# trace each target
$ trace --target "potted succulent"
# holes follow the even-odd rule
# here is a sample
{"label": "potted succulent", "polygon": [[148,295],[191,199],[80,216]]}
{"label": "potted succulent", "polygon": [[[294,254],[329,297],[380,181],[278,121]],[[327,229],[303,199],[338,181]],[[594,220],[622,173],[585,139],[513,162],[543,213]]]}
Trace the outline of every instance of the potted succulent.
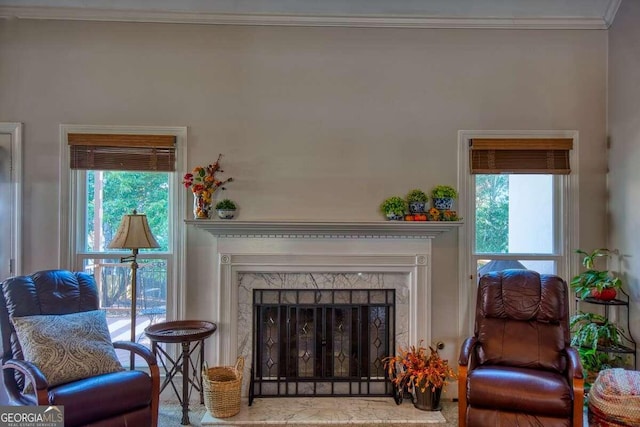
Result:
{"label": "potted succulent", "polygon": [[614,299],[617,294],[617,289],[620,289],[622,285],[621,279],[617,277],[609,270],[601,270],[595,269],[595,263],[597,258],[606,257],[611,257],[611,251],[605,248],[594,249],[591,253],[579,249],[574,252],[583,255],[582,263],[586,270],[573,277],[570,283],[571,288],[575,291],[578,297],[582,299],[593,298],[606,301]]}
{"label": "potted succulent", "polygon": [[232,219],[235,215],[237,208],[236,204],[232,200],[228,199],[224,199],[216,203],[215,208],[220,219]]}
{"label": "potted succulent", "polygon": [[438,185],[433,188],[431,192],[431,196],[433,203],[433,207],[439,210],[451,210],[453,206],[453,201],[458,197],[458,193],[456,189],[450,186],[446,185]]}
{"label": "potted succulent", "polygon": [[409,192],[406,197],[407,202],[409,207],[409,211],[413,214],[419,214],[425,212],[425,207],[428,197],[426,193],[419,189],[414,189]]}
{"label": "potted succulent", "polygon": [[414,406],[419,409],[426,410],[440,410],[440,398],[443,387],[452,379],[456,379],[457,375],[449,365],[447,360],[442,359],[436,349],[430,346],[427,348],[422,345],[422,341],[419,346],[410,346],[405,349],[400,347],[398,355],[388,357],[383,360],[388,374],[401,396],[407,388],[414,396]]}
{"label": "potted succulent", "polygon": [[402,198],[398,196],[393,196],[388,198],[381,204],[380,208],[382,212],[386,215],[387,219],[392,220],[401,220],[404,218],[404,214],[407,209],[407,202]]}

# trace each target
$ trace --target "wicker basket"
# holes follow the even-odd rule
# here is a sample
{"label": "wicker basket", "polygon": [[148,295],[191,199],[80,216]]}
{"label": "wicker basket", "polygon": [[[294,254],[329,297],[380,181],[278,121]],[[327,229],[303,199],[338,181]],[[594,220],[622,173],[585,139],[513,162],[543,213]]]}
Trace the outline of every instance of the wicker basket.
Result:
{"label": "wicker basket", "polygon": [[207,410],[216,418],[225,418],[233,416],[240,412],[242,376],[244,365],[244,359],[241,355],[237,360],[235,366],[224,366],[209,368],[205,365],[202,375],[204,397]]}

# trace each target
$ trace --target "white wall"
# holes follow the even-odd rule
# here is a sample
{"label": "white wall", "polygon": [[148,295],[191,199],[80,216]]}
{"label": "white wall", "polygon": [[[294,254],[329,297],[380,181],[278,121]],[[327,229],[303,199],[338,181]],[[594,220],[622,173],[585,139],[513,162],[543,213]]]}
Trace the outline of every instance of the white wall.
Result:
{"label": "white wall", "polygon": [[[0,121],[24,121],[25,173],[24,271],[56,267],[58,256],[58,129],[60,124],[179,125],[189,126],[189,167],[208,163],[224,152],[224,170],[235,180],[225,193],[241,206],[241,219],[353,220],[383,220],[377,208],[384,198],[418,187],[427,190],[437,184],[457,184],[457,130],[578,130],[580,134],[580,226],[582,247],[597,247],[605,243],[604,170],[607,32],[594,30],[474,30],[244,27],[165,24],[9,20],[0,22]],[[458,278],[457,251],[458,239],[455,230],[434,240],[433,277],[433,338],[447,342],[446,356],[457,359]],[[216,320],[210,289],[216,276],[211,258],[215,251],[215,239],[203,231],[188,228],[188,317]]]}
{"label": "white wall", "polygon": [[611,147],[609,152],[608,209],[610,236],[608,247],[620,249],[622,257],[622,263],[614,262],[610,267],[621,272],[625,283],[625,289],[631,294],[631,330],[636,342],[640,342],[640,219],[638,208],[640,204],[640,118],[640,86],[638,78],[638,69],[640,69],[640,50],[637,45],[640,38],[640,29],[637,24],[640,20],[640,3],[633,1],[623,1],[609,34],[609,74],[608,78],[609,92],[608,128]]}

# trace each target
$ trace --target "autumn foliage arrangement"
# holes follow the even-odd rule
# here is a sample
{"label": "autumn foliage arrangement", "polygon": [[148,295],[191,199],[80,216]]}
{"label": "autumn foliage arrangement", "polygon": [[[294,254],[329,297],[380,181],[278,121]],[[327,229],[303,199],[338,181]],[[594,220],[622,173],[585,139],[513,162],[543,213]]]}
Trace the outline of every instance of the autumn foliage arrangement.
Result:
{"label": "autumn foliage arrangement", "polygon": [[192,172],[184,175],[183,182],[184,187],[190,189],[193,193],[195,201],[194,206],[194,215],[198,218],[204,218],[208,217],[209,212],[214,194],[218,189],[225,190],[224,184],[234,181],[231,177],[223,180],[217,178],[215,174],[224,172],[220,166],[220,161],[222,154],[219,155],[215,163],[208,165],[204,167],[200,166],[195,167]]}
{"label": "autumn foliage arrangement", "polygon": [[428,386],[434,391],[448,384],[448,380],[457,378],[455,371],[448,365],[448,361],[441,358],[437,350],[430,346],[428,348],[423,346],[421,341],[419,346],[410,346],[405,349],[400,347],[398,355],[388,357],[384,359],[385,367],[392,382],[400,391],[406,387],[410,389],[414,387],[421,388],[419,389],[424,392]]}

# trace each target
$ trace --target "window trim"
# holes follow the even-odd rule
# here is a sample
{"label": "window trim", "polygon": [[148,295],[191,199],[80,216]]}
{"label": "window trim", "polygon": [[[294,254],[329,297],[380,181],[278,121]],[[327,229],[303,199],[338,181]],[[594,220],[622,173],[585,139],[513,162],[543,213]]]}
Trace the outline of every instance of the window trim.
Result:
{"label": "window trim", "polygon": [[571,257],[572,248],[577,248],[579,240],[579,226],[578,217],[579,195],[578,181],[579,167],[579,132],[573,130],[458,130],[458,182],[459,200],[463,202],[459,207],[461,216],[467,220],[459,230],[459,306],[458,319],[459,337],[461,341],[473,332],[476,297],[475,287],[471,285],[478,279],[474,275],[476,266],[472,265],[474,245],[473,239],[475,223],[470,219],[474,218],[474,204],[470,198],[473,193],[471,186],[473,180],[470,172],[469,147],[470,140],[476,138],[503,138],[507,139],[556,138],[571,138],[573,142],[573,148],[570,152],[571,173],[565,176],[564,185],[561,190],[566,196],[566,204],[563,204],[561,222],[565,236],[556,236],[560,241],[562,256],[558,263],[558,275],[568,280],[571,271],[578,271],[576,257]]}
{"label": "window trim", "polygon": [[[81,268],[78,259],[83,258],[84,251],[78,251],[78,230],[71,224],[77,224],[83,214],[79,212],[76,200],[70,191],[78,186],[76,172],[70,168],[69,161],[70,150],[67,136],[71,133],[172,135],[176,137],[176,166],[173,178],[170,182],[169,215],[169,227],[172,232],[171,240],[173,247],[173,271],[168,275],[167,292],[173,301],[167,312],[167,318],[180,319],[186,312],[186,287],[181,284],[186,283],[186,231],[185,220],[187,215],[186,202],[186,192],[182,191],[182,177],[186,170],[187,127],[141,126],[114,126],[61,124],[59,140],[60,145],[59,174],[59,258],[58,263],[61,268],[73,270]],[[92,256],[100,257],[102,253],[92,253]],[[108,253],[108,257],[117,256],[113,253]]]}
{"label": "window trim", "polygon": [[22,213],[23,209],[22,204],[23,180],[23,159],[22,137],[23,125],[21,122],[0,122],[0,134],[5,134],[10,135],[11,143],[11,166],[10,179],[12,204],[12,208],[10,212],[11,220],[11,226],[10,247],[11,247],[9,271],[11,275],[22,275]]}

